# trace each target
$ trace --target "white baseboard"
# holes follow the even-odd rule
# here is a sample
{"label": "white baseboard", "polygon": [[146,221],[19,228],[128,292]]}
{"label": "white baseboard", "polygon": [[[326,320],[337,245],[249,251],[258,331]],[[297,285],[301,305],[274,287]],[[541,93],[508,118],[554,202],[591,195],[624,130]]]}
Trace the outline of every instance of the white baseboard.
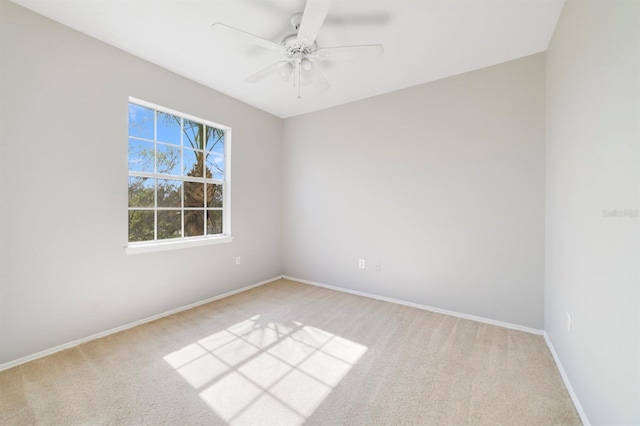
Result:
{"label": "white baseboard", "polygon": [[41,351],[0,365],[0,371],[5,370],[55,353],[97,339],[119,332],[208,303],[221,299],[264,285],[282,278],[306,284],[383,301],[416,308],[488,324],[530,333],[543,336],[581,420],[584,426],[591,426],[584,410],[573,388],[550,339],[545,331],[528,327],[461,313],[377,295],[301,279],[284,275],[276,277],[200,301],[180,307],[140,320],[102,332],[98,333]]}
{"label": "white baseboard", "polygon": [[461,318],[474,321],[502,327],[516,330],[538,335],[543,335],[545,331],[537,329],[500,321],[461,313],[424,305],[372,294],[343,288],[288,276],[283,275],[282,278],[302,283],[325,288],[338,291],[365,297],[388,302],[420,309]]}
{"label": "white baseboard", "polygon": [[0,371],[8,369],[55,353],[60,351],[74,347],[86,342],[97,339],[119,332],[168,316],[205,304],[264,285],[282,278],[282,276],[278,276],[273,278],[235,290],[200,301],[180,307],[140,320],[102,332],[98,333],[57,346],[1,364],[0,365]]}
{"label": "white baseboard", "polygon": [[545,331],[543,335],[548,348],[551,353],[562,378],[565,385],[567,389],[578,414],[584,426],[592,426],[577,396],[574,391],[567,375],[563,367],[552,343],[546,332]]}
{"label": "white baseboard", "polygon": [[550,339],[545,331],[481,317],[470,315],[433,307],[400,300],[363,292],[351,290],[339,287],[283,275],[282,278],[306,284],[325,288],[342,292],[398,304],[452,316],[479,322],[498,326],[543,336],[546,343],[550,351],[578,414],[584,426],[591,426],[586,414],[578,398],[573,389],[566,373],[552,344]]}

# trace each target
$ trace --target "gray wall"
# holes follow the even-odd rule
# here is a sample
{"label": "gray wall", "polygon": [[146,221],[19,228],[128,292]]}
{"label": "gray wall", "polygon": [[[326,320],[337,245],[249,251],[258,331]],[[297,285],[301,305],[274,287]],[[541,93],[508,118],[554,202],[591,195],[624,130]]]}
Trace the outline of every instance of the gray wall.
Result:
{"label": "gray wall", "polygon": [[[593,424],[606,425],[640,424],[639,361],[640,323],[639,264],[640,258],[639,217],[605,217],[602,211],[640,209],[640,63],[640,1],[567,1],[547,54],[547,148],[545,328],[588,417]],[[572,330],[568,332],[565,324],[567,311],[572,315]]]}
{"label": "gray wall", "polygon": [[[213,91],[44,18],[7,1],[1,0],[1,121],[0,251],[0,363],[4,362],[270,278],[281,274],[280,230],[282,120]],[[233,127],[232,200],[233,243],[132,256],[122,250],[127,241],[127,96],[132,96]],[[234,257],[242,255],[242,265],[235,267]]]}
{"label": "gray wall", "polygon": [[[287,120],[284,126],[283,175],[283,273],[294,277],[540,329],[543,325],[544,231],[544,54],[538,54],[507,63]],[[358,269],[358,258],[366,259],[366,269]],[[378,260],[382,270],[374,270]]]}

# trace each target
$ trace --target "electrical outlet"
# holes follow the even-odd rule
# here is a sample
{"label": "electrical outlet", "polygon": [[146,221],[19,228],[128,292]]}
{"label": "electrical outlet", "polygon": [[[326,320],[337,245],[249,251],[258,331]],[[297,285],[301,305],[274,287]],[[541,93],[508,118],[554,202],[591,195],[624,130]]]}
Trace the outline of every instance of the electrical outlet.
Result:
{"label": "electrical outlet", "polygon": [[572,324],[571,323],[572,321],[571,314],[567,312],[566,317],[566,324],[567,332],[571,333],[571,328]]}
{"label": "electrical outlet", "polygon": [[237,256],[235,260],[236,265],[240,265],[241,264],[241,260],[240,256]]}
{"label": "electrical outlet", "polygon": [[361,269],[365,269],[365,260],[363,259],[359,259],[358,266]]}

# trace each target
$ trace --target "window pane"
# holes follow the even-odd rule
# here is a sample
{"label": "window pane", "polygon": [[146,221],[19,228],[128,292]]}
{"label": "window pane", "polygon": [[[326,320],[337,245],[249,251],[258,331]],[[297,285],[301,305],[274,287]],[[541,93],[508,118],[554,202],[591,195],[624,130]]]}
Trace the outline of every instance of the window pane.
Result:
{"label": "window pane", "polygon": [[129,210],[129,242],[154,240],[154,210]]}
{"label": "window pane", "polygon": [[153,173],[154,169],[154,144],[149,142],[145,142],[132,139],[129,139],[128,157],[129,169],[131,171],[140,171]]}
{"label": "window pane", "polygon": [[197,207],[204,208],[204,183],[190,182],[184,182],[184,207]]}
{"label": "window pane", "polygon": [[184,215],[184,226],[185,236],[199,236],[204,235],[204,210],[185,210]]}
{"label": "window pane", "polygon": [[161,144],[157,144],[157,173],[176,175],[180,175],[180,148]]}
{"label": "window pane", "polygon": [[222,234],[222,210],[207,210],[207,234],[210,235]]}
{"label": "window pane", "polygon": [[154,110],[136,105],[132,104],[129,104],[129,136],[144,138],[152,140],[154,139]]}
{"label": "window pane", "polygon": [[158,179],[158,207],[174,207],[181,208],[181,199],[182,195],[181,191],[182,187],[182,181]]}
{"label": "window pane", "polygon": [[220,180],[224,180],[224,154],[216,152],[208,152],[206,155],[206,177]]}
{"label": "window pane", "polygon": [[184,148],[184,164],[183,175],[186,176],[199,177],[203,177],[203,153]]}
{"label": "window pane", "polygon": [[225,135],[223,130],[207,127],[207,139],[206,148],[207,152],[205,161],[207,169],[206,173],[208,178],[224,180],[224,143]]}
{"label": "window pane", "polygon": [[181,211],[177,210],[158,210],[157,227],[158,225],[158,239],[178,238],[182,236],[181,215]]}
{"label": "window pane", "polygon": [[128,191],[129,207],[154,207],[154,186],[155,180],[150,178],[136,177],[129,177]]}
{"label": "window pane", "polygon": [[184,146],[193,148],[194,149],[204,149],[203,138],[203,126],[202,124],[185,119],[184,122]]}
{"label": "window pane", "polygon": [[225,153],[227,131],[207,125],[200,119],[189,120],[178,112],[164,112],[137,105],[133,101],[129,103],[128,171],[129,242],[165,240],[210,235],[220,235],[223,231],[223,207],[227,208],[224,199],[226,162]]}
{"label": "window pane", "polygon": [[208,127],[206,127],[207,136],[206,139],[206,150],[209,151],[224,152],[224,130]]}
{"label": "window pane", "polygon": [[161,112],[158,112],[157,125],[157,140],[160,141],[170,143],[176,145],[180,145],[181,141],[180,132],[181,134],[181,125],[180,118],[173,115]]}
{"label": "window pane", "polygon": [[223,197],[223,189],[222,185],[206,184],[207,196],[207,207],[222,207]]}

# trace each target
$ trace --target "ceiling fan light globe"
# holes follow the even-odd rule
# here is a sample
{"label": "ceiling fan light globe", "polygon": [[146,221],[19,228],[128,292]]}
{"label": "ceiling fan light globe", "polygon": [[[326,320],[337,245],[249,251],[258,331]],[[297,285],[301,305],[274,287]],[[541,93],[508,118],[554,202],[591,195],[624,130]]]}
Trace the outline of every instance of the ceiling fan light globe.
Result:
{"label": "ceiling fan light globe", "polygon": [[277,74],[282,80],[287,81],[288,81],[292,74],[294,70],[293,66],[290,63],[286,63],[284,64],[278,68]]}
{"label": "ceiling fan light globe", "polygon": [[301,62],[301,76],[305,79],[311,80],[315,76],[315,72],[314,65],[311,61],[305,58]]}
{"label": "ceiling fan light globe", "polygon": [[301,62],[301,67],[303,71],[311,71],[313,67],[313,63],[308,59],[304,58]]}

